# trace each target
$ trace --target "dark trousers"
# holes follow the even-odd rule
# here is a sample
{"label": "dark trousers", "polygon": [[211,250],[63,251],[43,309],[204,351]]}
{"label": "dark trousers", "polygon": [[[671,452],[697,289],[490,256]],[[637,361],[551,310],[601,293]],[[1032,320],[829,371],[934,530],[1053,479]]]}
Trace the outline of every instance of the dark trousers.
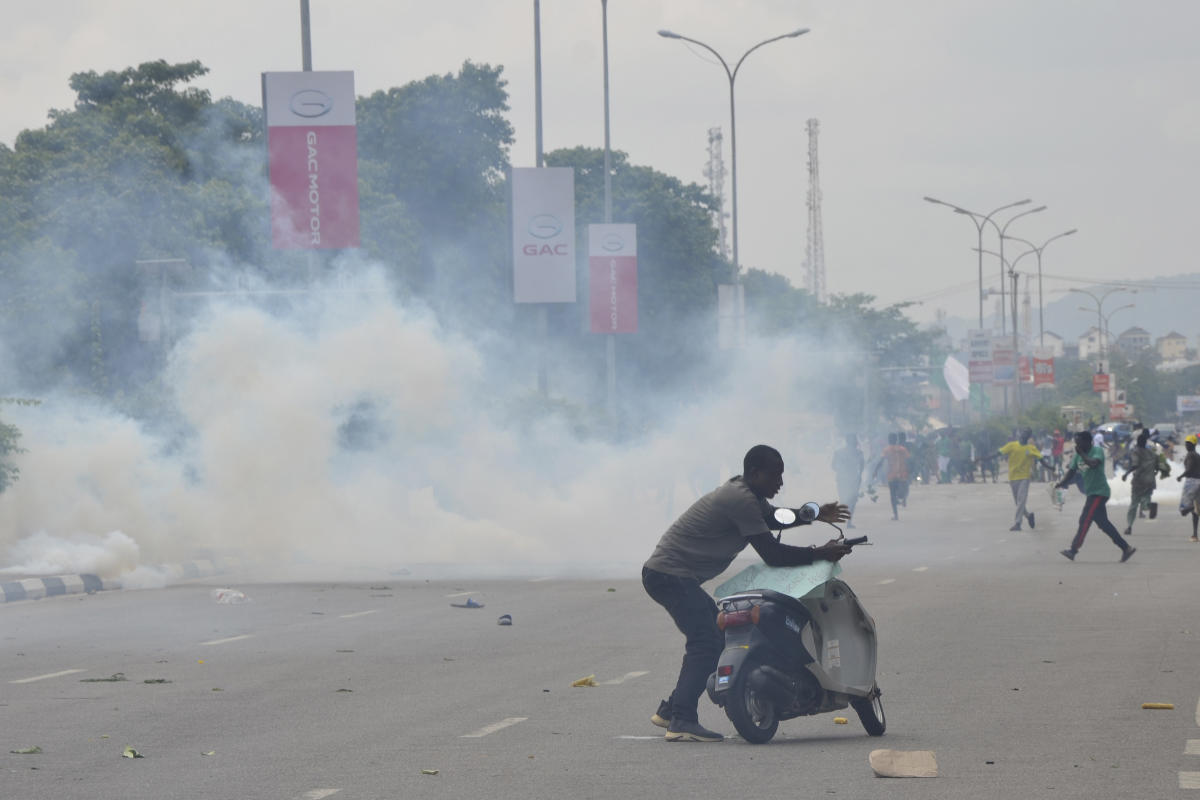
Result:
{"label": "dark trousers", "polygon": [[1071,544],[1071,549],[1077,551],[1081,548],[1089,528],[1093,522],[1120,548],[1124,551],[1128,546],[1127,542],[1123,539],[1117,529],[1107,517],[1106,506],[1108,498],[1100,495],[1087,495],[1080,517],[1078,531]]}
{"label": "dark trousers", "polygon": [[673,576],[643,567],[642,580],[643,586],[651,598],[665,608],[678,628],[686,637],[685,652],[676,685],[668,701],[673,718],[694,721],[698,720],[698,700],[705,690],[708,678],[716,669],[724,644],[724,636],[716,625],[717,608],[714,601],[695,579]]}
{"label": "dark trousers", "polygon": [[889,480],[888,483],[891,506],[893,511],[893,516],[897,515],[898,505],[906,499],[907,491],[907,481],[903,480]]}

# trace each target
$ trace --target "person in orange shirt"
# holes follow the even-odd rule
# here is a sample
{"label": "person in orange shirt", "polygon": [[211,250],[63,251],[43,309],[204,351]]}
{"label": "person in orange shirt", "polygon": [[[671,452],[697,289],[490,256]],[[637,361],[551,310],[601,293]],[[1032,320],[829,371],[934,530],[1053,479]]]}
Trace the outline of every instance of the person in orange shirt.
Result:
{"label": "person in orange shirt", "polygon": [[888,436],[888,446],[884,448],[873,472],[875,475],[886,465],[886,478],[889,489],[890,500],[893,512],[892,520],[898,520],[898,506],[905,500],[909,477],[908,463],[910,456],[909,451],[902,445],[898,444],[898,435],[891,432]]}

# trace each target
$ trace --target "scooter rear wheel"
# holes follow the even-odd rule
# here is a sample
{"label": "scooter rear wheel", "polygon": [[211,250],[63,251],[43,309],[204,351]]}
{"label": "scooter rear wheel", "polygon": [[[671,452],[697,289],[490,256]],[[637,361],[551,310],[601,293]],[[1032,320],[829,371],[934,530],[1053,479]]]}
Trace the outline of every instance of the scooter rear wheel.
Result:
{"label": "scooter rear wheel", "polygon": [[853,698],[850,703],[852,708],[856,711],[868,735],[873,736],[882,736],[886,729],[886,719],[880,696],[881,692],[877,686],[867,698]]}
{"label": "scooter rear wheel", "polygon": [[770,741],[777,731],[779,720],[775,703],[763,693],[756,691],[748,685],[747,677],[754,668],[752,664],[744,664],[726,700],[725,707],[726,714],[742,738],[750,743],[761,744]]}

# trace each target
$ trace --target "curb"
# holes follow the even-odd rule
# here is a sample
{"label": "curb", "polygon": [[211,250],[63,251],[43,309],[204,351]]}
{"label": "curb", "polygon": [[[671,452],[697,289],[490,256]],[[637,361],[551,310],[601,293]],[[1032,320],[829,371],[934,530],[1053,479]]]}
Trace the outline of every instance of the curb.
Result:
{"label": "curb", "polygon": [[[20,600],[33,600],[56,596],[122,589],[121,580],[103,579],[93,574],[75,574],[49,577],[29,578],[11,581],[0,581],[0,604]],[[171,565],[160,565],[157,569],[164,573],[170,582],[215,576],[237,567],[239,563],[236,559],[190,561]]]}
{"label": "curb", "polygon": [[69,594],[90,593],[103,590],[120,588],[120,581],[106,581],[93,574],[81,574],[39,578],[32,578],[8,582],[0,582],[0,602],[8,602],[20,600],[29,600]]}

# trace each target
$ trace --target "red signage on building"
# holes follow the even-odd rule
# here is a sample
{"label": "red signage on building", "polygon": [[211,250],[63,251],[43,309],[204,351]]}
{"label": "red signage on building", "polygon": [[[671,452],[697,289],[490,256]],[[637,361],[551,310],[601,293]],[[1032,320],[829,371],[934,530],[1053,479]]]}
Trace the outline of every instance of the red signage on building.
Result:
{"label": "red signage on building", "polygon": [[1108,391],[1110,386],[1109,379],[1109,374],[1105,373],[1097,373],[1093,375],[1093,391],[1099,393],[1104,393]]}

